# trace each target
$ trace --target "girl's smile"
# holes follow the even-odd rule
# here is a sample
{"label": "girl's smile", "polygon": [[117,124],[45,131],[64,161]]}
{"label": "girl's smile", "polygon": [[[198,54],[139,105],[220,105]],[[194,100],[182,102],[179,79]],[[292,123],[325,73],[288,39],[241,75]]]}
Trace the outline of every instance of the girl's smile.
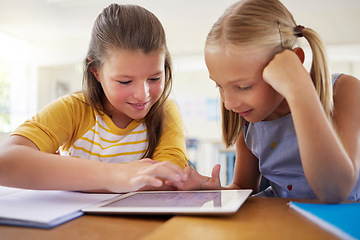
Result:
{"label": "girl's smile", "polygon": [[[238,114],[245,118],[246,117],[250,115],[253,110],[252,109],[247,111],[242,112],[238,112]],[[237,112],[235,110],[232,111]]]}
{"label": "girl's smile", "polygon": [[135,109],[140,111],[144,110],[149,103],[149,100],[148,102],[142,103],[127,103]]}

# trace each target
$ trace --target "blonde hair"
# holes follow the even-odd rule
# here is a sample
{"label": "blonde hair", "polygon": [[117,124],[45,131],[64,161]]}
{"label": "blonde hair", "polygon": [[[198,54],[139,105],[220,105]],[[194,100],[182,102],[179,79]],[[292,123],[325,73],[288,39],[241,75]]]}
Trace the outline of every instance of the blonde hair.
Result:
{"label": "blonde hair", "polygon": [[160,51],[165,54],[165,78],[164,89],[158,101],[154,104],[145,118],[148,134],[149,141],[148,148],[143,157],[151,158],[157,146],[165,124],[165,102],[169,95],[172,87],[172,68],[170,55],[167,46],[165,32],[162,25],[158,19],[154,14],[142,7],[135,5],[126,5],[112,4],[103,10],[96,20],[92,30],[90,43],[87,55],[84,62],[83,92],[86,102],[101,113],[105,113],[105,94],[100,83],[96,79],[90,68],[99,68],[107,56],[115,49],[130,51],[142,50],[145,54]]}
{"label": "blonde hair", "polygon": [[[213,48],[223,47],[227,51],[239,51],[247,47],[254,47],[260,50],[272,50],[272,56],[286,49],[293,49],[297,44],[297,37],[304,37],[310,45],[313,57],[310,72],[311,77],[320,100],[327,116],[330,120],[333,106],[331,77],[328,71],[326,56],[323,44],[319,36],[314,30],[297,25],[292,15],[280,1],[276,0],[243,0],[236,3],[229,7],[213,26],[208,34],[205,47],[206,50]],[[233,145],[241,132],[245,123],[245,119],[232,111],[227,110],[222,102],[222,117],[223,139],[227,147]]]}

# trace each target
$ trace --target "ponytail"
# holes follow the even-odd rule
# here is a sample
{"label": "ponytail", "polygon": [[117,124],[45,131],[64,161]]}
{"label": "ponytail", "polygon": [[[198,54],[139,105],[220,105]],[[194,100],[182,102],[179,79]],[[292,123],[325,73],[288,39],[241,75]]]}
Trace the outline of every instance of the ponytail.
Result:
{"label": "ponytail", "polygon": [[321,103],[328,118],[330,119],[333,108],[333,98],[331,77],[328,70],[327,60],[325,51],[324,46],[318,34],[313,30],[305,27],[302,31],[303,35],[308,42],[311,48],[312,54],[312,62],[310,71],[310,75],[312,79],[319,97]]}

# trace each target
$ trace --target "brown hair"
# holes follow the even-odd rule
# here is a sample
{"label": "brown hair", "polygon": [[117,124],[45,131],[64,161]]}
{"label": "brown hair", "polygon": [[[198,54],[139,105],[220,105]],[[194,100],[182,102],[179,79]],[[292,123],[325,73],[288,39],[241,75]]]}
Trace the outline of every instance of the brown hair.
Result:
{"label": "brown hair", "polygon": [[154,104],[145,118],[145,122],[147,127],[149,143],[148,148],[143,157],[152,157],[161,135],[164,127],[165,117],[165,102],[169,95],[172,87],[172,72],[171,59],[167,48],[165,32],[161,23],[155,15],[142,7],[135,5],[124,5],[112,4],[106,8],[102,12],[97,18],[93,26],[90,43],[87,55],[84,62],[83,93],[85,97],[85,101],[101,113],[105,113],[104,103],[106,97],[102,88],[101,84],[97,81],[90,68],[99,68],[111,50],[118,49],[130,51],[142,50],[145,54],[156,51],[163,51],[165,54],[165,77],[164,90],[158,101]]}
{"label": "brown hair", "polygon": [[[332,88],[330,76],[328,71],[327,62],[323,45],[319,36],[315,31],[309,28],[298,27],[292,15],[280,1],[276,0],[243,0],[236,3],[229,7],[213,26],[208,34],[206,42],[206,49],[216,48],[220,46],[225,48],[226,51],[240,51],[245,47],[254,46],[260,50],[267,50],[272,49],[272,57],[285,49],[293,49],[297,43],[297,37],[305,37],[311,48],[313,57],[310,74],[326,114],[330,120],[333,106],[332,97]],[[222,102],[222,118],[223,138],[226,146],[233,145],[241,132],[245,123],[245,119],[232,111],[227,110]]]}

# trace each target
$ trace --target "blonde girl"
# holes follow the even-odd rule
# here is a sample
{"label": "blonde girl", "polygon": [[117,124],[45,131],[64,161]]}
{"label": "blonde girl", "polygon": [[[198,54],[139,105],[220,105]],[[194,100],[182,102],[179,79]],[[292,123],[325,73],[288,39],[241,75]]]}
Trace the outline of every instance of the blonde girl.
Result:
{"label": "blonde girl", "polygon": [[[236,159],[233,183],[226,188],[250,188],[257,194],[261,175],[270,181],[270,187],[258,195],[292,198],[317,198],[326,203],[336,203],[346,200],[360,200],[359,166],[360,162],[360,81],[352,76],[341,74],[329,75],[324,48],[319,36],[314,30],[297,24],[291,14],[279,0],[245,0],[232,4],[213,26],[208,35],[205,48],[205,58],[210,77],[219,89],[223,105],[222,110],[223,138],[226,146],[236,145]],[[217,165],[211,178],[203,177],[190,170],[188,188],[219,188]],[[309,73],[303,66],[305,55],[303,50],[298,45],[298,38],[303,38],[309,43],[312,53],[312,63]]]}

